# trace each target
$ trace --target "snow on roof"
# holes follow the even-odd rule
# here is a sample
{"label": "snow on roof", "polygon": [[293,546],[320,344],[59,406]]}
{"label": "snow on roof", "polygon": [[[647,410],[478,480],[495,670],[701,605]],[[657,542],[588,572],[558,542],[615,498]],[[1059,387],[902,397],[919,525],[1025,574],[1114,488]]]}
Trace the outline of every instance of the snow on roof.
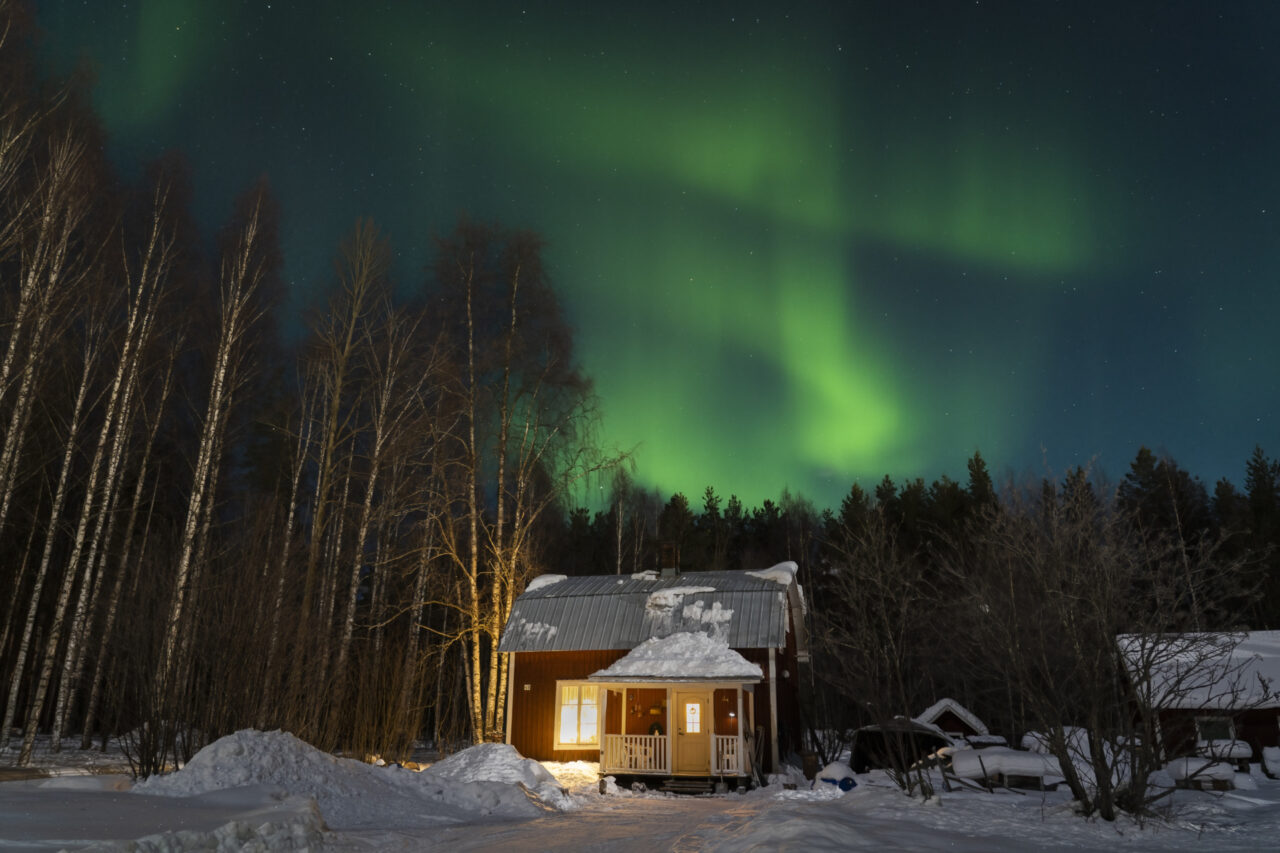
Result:
{"label": "snow on roof", "polygon": [[1254,631],[1238,633],[1193,633],[1158,635],[1120,635],[1117,641],[1136,688],[1155,708],[1210,709],[1280,708],[1280,631]]}
{"label": "snow on roof", "polygon": [[699,572],[663,577],[651,571],[634,574],[569,577],[551,584],[531,585],[515,601],[499,647],[502,652],[593,650],[629,650],[650,639],[694,630],[723,637],[731,648],[783,648],[789,628],[795,630],[797,647],[802,659],[807,653],[802,601],[792,571],[775,567],[762,573],[739,571]]}
{"label": "snow on roof", "polygon": [[746,574],[775,582],[787,587],[797,581],[798,565],[792,561],[785,561],[763,570],[746,571]]}
{"label": "snow on roof", "polygon": [[983,722],[974,714],[955,700],[950,698],[942,698],[936,702],[915,718],[919,722],[930,724],[935,724],[937,719],[948,710],[959,718],[978,735],[988,735],[989,731]]}
{"label": "snow on roof", "polygon": [[608,667],[591,674],[591,680],[718,681],[759,681],[762,677],[762,669],[731,649],[725,640],[699,632],[686,632],[647,640]]}
{"label": "snow on roof", "polygon": [[560,574],[544,574],[532,579],[526,587],[526,591],[532,591],[546,587],[564,580],[568,577]]}

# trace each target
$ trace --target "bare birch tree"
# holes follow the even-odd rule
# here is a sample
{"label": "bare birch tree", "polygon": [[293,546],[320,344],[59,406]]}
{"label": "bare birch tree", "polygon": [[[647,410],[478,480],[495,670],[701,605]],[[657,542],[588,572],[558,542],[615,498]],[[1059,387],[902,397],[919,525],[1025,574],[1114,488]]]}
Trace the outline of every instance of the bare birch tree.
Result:
{"label": "bare birch tree", "polygon": [[183,664],[177,657],[189,627],[185,612],[203,567],[201,543],[196,540],[212,509],[220,464],[219,455],[235,393],[248,374],[253,328],[263,311],[260,291],[271,259],[269,210],[265,187],[255,188],[244,201],[244,211],[221,260],[219,286],[218,337],[207,404],[201,428],[191,487],[175,568],[173,592],[166,618],[157,678],[160,691],[169,691],[171,681],[179,676]]}
{"label": "bare birch tree", "polygon": [[462,578],[462,600],[450,603],[462,617],[455,638],[464,643],[471,728],[476,742],[499,738],[504,728],[505,659],[497,653],[497,642],[518,587],[532,571],[537,559],[536,524],[546,510],[565,498],[572,484],[617,462],[594,454],[591,431],[595,412],[590,386],[572,359],[572,339],[541,265],[541,243],[532,235],[463,224],[450,239],[440,242],[436,276],[448,302],[460,382],[453,388],[464,427],[454,438],[458,445],[454,474],[445,479],[457,517],[441,526],[440,546]]}

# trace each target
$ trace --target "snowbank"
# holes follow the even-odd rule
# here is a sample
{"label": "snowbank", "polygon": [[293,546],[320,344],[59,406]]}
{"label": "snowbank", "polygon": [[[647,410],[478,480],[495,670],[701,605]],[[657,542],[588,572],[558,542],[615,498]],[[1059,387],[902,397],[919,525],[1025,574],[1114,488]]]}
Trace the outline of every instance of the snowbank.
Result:
{"label": "snowbank", "polygon": [[1216,739],[1214,740],[1198,740],[1196,744],[1196,752],[1201,756],[1232,761],[1252,758],[1252,748],[1247,742],[1237,739]]}
{"label": "snowbank", "polygon": [[1263,747],[1263,766],[1264,772],[1274,777],[1280,776],[1280,747]]}
{"label": "snowbank", "polygon": [[[183,769],[167,776],[152,777],[134,786],[133,793],[180,797],[253,785],[270,785],[284,795],[312,797],[330,828],[357,829],[392,824],[424,827],[471,822],[480,818],[524,818],[540,815],[564,799],[558,785],[540,778],[512,748],[509,753],[485,750],[473,759],[467,755],[477,747],[459,752],[441,772],[434,767],[420,773],[393,767],[378,767],[324,753],[287,733],[244,730],[222,738],[199,751]],[[546,794],[551,802],[541,801],[539,792]]]}
{"label": "snowbank", "polygon": [[466,783],[493,782],[522,786],[535,794],[541,802],[562,810],[573,807],[560,781],[539,762],[525,758],[512,746],[505,744],[480,744],[461,751],[430,766],[426,772],[435,776]]}
{"label": "snowbank", "polygon": [[1046,777],[1061,778],[1061,768],[1056,757],[1044,753],[1015,750],[1004,747],[991,747],[980,750],[957,750],[951,754],[953,771],[958,777],[970,779],[981,779],[998,775],[1042,778]]}
{"label": "snowbank", "polygon": [[1166,766],[1165,771],[1176,781],[1234,781],[1236,771],[1229,764],[1200,757],[1185,757],[1176,759]]}

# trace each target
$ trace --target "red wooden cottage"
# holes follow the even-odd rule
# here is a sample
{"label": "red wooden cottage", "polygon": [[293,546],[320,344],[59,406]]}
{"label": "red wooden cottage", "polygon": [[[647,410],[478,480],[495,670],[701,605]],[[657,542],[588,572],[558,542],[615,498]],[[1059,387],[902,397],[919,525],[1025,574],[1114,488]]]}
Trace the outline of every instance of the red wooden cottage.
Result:
{"label": "red wooden cottage", "polygon": [[1195,754],[1241,762],[1262,760],[1264,748],[1280,747],[1280,631],[1262,630],[1249,632],[1195,633],[1156,635],[1121,635],[1117,640],[1137,696],[1156,711],[1159,734],[1168,756]]}
{"label": "red wooden cottage", "polygon": [[808,661],[803,598],[794,563],[784,563],[762,572],[740,571],[571,577],[548,575],[535,579],[515,602],[498,649],[510,655],[506,740],[528,758],[558,761],[599,761],[601,775],[664,779],[679,777],[745,779],[778,767],[780,756],[799,748],[799,665]]}

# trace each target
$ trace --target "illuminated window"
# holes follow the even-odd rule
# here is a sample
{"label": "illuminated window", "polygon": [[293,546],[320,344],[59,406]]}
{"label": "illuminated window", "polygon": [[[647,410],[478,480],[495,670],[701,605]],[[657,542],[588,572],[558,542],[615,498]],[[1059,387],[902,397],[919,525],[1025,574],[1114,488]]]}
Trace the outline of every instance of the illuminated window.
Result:
{"label": "illuminated window", "polygon": [[688,734],[695,734],[700,733],[701,727],[700,713],[701,707],[700,703],[694,702],[685,703],[685,732]]}
{"label": "illuminated window", "polygon": [[560,683],[559,688],[559,701],[557,707],[557,746],[566,747],[596,745],[600,742],[598,728],[599,688],[595,685],[568,683]]}

